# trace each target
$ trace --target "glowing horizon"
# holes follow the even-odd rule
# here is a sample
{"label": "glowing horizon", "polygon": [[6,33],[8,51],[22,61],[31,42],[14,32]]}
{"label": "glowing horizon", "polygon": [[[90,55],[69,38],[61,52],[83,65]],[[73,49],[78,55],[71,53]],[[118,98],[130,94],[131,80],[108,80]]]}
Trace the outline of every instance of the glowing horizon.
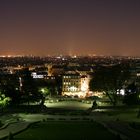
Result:
{"label": "glowing horizon", "polygon": [[86,55],[90,54],[103,55],[136,56],[140,56],[140,38],[139,40],[140,32],[140,27],[139,29],[140,21],[140,1],[131,1],[119,0],[115,1],[109,0],[103,1],[105,0],[72,0],[68,1],[64,0],[29,0],[31,1],[25,0],[13,0],[11,3],[11,0],[7,0],[5,1],[0,1],[0,19],[1,17],[0,28],[1,32],[0,37],[0,55],[33,55],[37,56],[56,55],[62,54],[63,55]]}

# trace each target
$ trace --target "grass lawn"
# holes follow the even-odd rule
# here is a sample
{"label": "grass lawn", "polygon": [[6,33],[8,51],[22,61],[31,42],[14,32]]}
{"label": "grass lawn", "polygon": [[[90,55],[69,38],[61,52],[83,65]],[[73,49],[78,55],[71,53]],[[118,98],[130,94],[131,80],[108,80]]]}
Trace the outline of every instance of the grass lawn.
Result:
{"label": "grass lawn", "polygon": [[105,139],[110,140],[114,140],[116,137],[105,129],[104,127],[99,124],[95,122],[40,122],[42,123],[35,124],[30,127],[30,128],[23,132],[14,136],[14,140],[75,140],[73,139],[80,140],[100,140]]}

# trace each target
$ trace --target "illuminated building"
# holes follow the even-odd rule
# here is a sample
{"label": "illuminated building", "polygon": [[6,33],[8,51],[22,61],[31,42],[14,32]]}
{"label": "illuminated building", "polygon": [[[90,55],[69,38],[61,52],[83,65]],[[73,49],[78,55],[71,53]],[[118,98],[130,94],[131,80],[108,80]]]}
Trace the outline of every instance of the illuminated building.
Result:
{"label": "illuminated building", "polygon": [[82,76],[81,77],[81,91],[84,92],[88,92],[89,88],[89,85],[90,79],[89,75],[84,75]]}
{"label": "illuminated building", "polygon": [[74,72],[76,73],[67,74],[63,75],[62,80],[62,93],[63,95],[74,96],[83,97],[87,96],[87,95],[89,91],[89,85],[90,77],[87,75],[79,75],[81,74]]}
{"label": "illuminated building", "polygon": [[64,68],[61,66],[53,66],[52,69],[52,74],[56,76],[58,75],[62,75],[64,72]]}
{"label": "illuminated building", "polygon": [[52,76],[52,65],[50,64],[46,67],[48,67],[48,76]]}
{"label": "illuminated building", "polygon": [[37,74],[36,72],[32,72],[31,76],[35,79],[44,79],[44,75],[42,74]]}
{"label": "illuminated building", "polygon": [[48,71],[46,72],[48,72],[48,76],[55,76],[62,75],[64,72],[64,68],[62,66],[58,65],[56,65],[48,64],[47,67]]}
{"label": "illuminated building", "polygon": [[64,75],[62,80],[63,84],[63,92],[79,92],[80,90],[80,76],[77,72],[77,74],[68,74]]}

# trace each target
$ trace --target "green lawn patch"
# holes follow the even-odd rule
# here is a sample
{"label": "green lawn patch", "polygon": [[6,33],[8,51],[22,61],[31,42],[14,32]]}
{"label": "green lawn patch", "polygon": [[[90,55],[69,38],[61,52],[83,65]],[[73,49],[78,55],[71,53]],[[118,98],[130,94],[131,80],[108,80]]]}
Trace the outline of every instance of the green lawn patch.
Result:
{"label": "green lawn patch", "polygon": [[73,139],[80,140],[100,140],[104,139],[111,140],[116,138],[116,136],[115,136],[109,132],[101,125],[95,122],[40,122],[42,123],[38,123],[31,126],[30,128],[23,132],[14,136],[14,140],[75,140]]}

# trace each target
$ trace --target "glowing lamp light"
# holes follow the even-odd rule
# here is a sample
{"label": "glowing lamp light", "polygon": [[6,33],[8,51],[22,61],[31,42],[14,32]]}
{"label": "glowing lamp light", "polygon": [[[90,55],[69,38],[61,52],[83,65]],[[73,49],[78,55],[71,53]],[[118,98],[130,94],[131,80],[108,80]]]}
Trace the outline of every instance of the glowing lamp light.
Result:
{"label": "glowing lamp light", "polygon": [[117,93],[117,94],[124,95],[125,95],[125,90],[123,89],[119,90],[118,88]]}
{"label": "glowing lamp light", "polygon": [[42,93],[45,93],[45,89],[43,87],[41,90]]}

